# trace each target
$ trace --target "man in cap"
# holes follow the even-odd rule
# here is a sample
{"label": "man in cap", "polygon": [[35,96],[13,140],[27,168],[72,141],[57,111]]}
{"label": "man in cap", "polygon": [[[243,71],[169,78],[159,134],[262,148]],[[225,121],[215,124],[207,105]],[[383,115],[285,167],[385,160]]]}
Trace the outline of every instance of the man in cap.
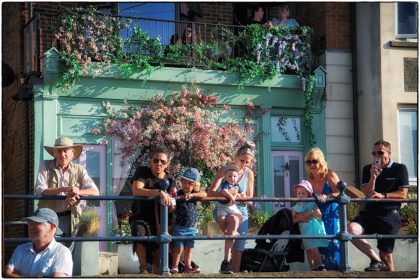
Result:
{"label": "man in cap", "polygon": [[[64,137],[57,138],[54,147],[44,146],[47,152],[55,158],[52,160],[45,160],[40,164],[35,189],[35,195],[45,195],[54,196],[61,195],[66,196],[66,200],[40,200],[38,206],[53,209],[59,217],[61,230],[64,232],[63,237],[76,236],[79,226],[80,216],[82,211],[80,205],[80,196],[95,196],[99,195],[98,189],[94,182],[88,175],[86,170],[82,165],[71,162],[78,158],[83,150],[83,146],[78,144],[75,145],[71,139]],[[69,244],[71,250],[73,250],[74,242]]]}
{"label": "man in cap", "polygon": [[18,246],[13,253],[11,258],[4,270],[4,277],[72,277],[73,264],[71,252],[67,247],[57,242],[54,237],[56,233],[60,233],[58,217],[53,210],[46,208],[39,208],[33,215],[22,219],[23,222],[27,222],[28,226],[28,235],[31,241],[27,243]]}

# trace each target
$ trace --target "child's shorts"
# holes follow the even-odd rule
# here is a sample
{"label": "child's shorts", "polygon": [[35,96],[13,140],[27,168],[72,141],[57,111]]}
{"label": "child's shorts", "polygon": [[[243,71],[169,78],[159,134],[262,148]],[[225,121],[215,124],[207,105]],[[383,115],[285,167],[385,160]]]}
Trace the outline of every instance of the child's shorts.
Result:
{"label": "child's shorts", "polygon": [[231,215],[237,215],[242,216],[241,212],[240,211],[237,207],[236,204],[232,205],[228,205],[220,204],[217,207],[217,217]]}
{"label": "child's shorts", "polygon": [[[190,227],[176,226],[175,224],[174,231],[174,236],[196,236],[196,228],[194,227]],[[175,248],[181,248],[182,246],[190,248],[194,248],[194,240],[190,239],[192,240],[174,240],[173,242]]]}

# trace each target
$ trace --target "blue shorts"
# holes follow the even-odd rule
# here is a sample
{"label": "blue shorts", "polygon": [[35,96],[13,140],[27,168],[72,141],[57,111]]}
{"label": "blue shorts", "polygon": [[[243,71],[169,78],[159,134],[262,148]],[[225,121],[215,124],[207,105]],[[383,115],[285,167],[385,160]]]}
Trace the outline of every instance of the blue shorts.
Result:
{"label": "blue shorts", "polygon": [[[196,236],[196,228],[194,227],[190,227],[176,226],[176,224],[174,228],[174,232],[173,236]],[[177,248],[181,248],[182,246],[190,248],[194,248],[194,240],[190,239],[192,240],[174,240],[173,243],[174,247]]]}
{"label": "blue shorts", "polygon": [[[244,239],[236,239],[233,245],[233,250],[242,252],[244,251],[245,243],[246,240]],[[238,228],[238,233],[239,231],[240,235],[246,235],[248,232],[248,220],[247,217],[245,221],[244,219],[240,224]]]}

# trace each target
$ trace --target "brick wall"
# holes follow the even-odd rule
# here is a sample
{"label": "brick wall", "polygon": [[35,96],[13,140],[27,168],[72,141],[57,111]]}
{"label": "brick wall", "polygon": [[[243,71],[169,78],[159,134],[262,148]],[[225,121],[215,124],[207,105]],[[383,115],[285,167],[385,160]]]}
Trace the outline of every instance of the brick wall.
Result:
{"label": "brick wall", "polygon": [[[336,2],[310,2],[304,3],[294,2],[289,4],[290,12],[290,18],[294,18],[300,23],[298,24],[312,27],[314,31],[314,42],[313,47],[316,54],[321,54],[327,49],[340,49],[346,51],[351,50],[351,40],[352,28],[351,24],[352,10],[352,3]],[[270,19],[276,15],[277,11],[277,5],[269,8],[267,15]]]}
{"label": "brick wall", "polygon": [[351,50],[352,36],[352,27],[351,23],[352,17],[352,3],[338,3],[328,2],[330,3],[325,3],[326,7],[326,14],[325,14],[327,41],[326,43],[327,49],[338,49]]}
{"label": "brick wall", "polygon": [[228,2],[201,2],[201,10],[203,15],[200,19],[200,22],[212,23],[217,24],[217,23],[229,25],[233,24],[233,14],[232,16],[233,8],[233,4]]}
{"label": "brick wall", "polygon": [[[25,133],[24,129],[25,107],[25,102],[14,101],[12,97],[18,90],[17,81],[2,90],[2,181],[3,193],[24,193],[24,141]],[[16,50],[21,50],[21,33],[18,27],[23,24],[24,3],[10,3],[3,3],[2,16],[2,62],[7,64],[14,70],[15,74],[19,74],[21,68],[22,56],[22,52]],[[17,220],[24,216],[24,205],[22,201],[4,200],[3,207],[3,226],[5,221],[13,220]],[[22,226],[4,226],[4,236],[11,237],[23,236]],[[4,244],[3,251],[3,256],[9,256],[15,245],[11,244]]]}

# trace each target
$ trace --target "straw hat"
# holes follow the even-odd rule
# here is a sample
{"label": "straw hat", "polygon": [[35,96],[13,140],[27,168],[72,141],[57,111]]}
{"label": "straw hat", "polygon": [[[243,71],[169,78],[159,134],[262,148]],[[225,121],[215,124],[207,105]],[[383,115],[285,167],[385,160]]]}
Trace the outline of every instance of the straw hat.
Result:
{"label": "straw hat", "polygon": [[78,158],[80,155],[83,149],[83,146],[79,144],[73,144],[73,141],[70,139],[66,137],[60,137],[55,140],[55,143],[53,147],[45,146],[44,147],[47,152],[54,157],[54,149],[67,148],[73,148],[74,152],[73,160]]}

